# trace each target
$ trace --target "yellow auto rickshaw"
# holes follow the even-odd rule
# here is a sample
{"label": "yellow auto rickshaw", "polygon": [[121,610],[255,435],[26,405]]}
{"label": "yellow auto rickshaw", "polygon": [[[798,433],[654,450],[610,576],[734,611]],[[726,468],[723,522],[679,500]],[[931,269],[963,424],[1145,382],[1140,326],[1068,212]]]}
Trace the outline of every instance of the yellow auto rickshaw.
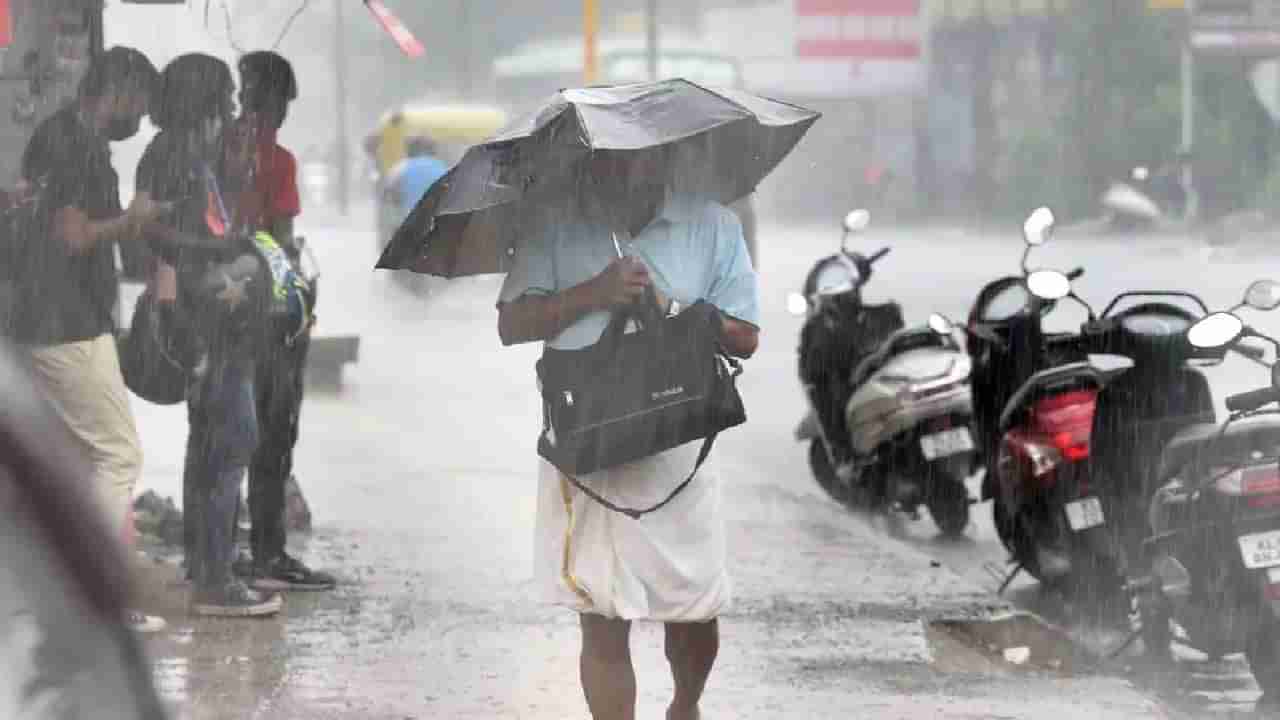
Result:
{"label": "yellow auto rickshaw", "polygon": [[458,162],[469,147],[484,141],[498,132],[507,123],[507,113],[500,108],[480,105],[435,105],[421,104],[405,106],[387,113],[365,141],[365,148],[373,164],[375,203],[378,208],[378,252],[382,251],[403,218],[406,209],[400,208],[389,190],[388,179],[398,164],[406,158],[409,138],[426,137],[432,141],[440,159],[450,166]]}

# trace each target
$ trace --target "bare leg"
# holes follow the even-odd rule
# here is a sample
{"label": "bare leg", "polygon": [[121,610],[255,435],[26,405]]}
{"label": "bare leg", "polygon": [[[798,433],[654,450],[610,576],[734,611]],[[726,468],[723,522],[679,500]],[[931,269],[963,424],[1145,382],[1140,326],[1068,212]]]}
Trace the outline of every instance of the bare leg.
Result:
{"label": "bare leg", "polygon": [[667,720],[698,720],[700,716],[698,705],[719,650],[718,620],[701,623],[669,623],[665,625],[665,651],[672,669],[675,691],[673,700],[667,712]]}
{"label": "bare leg", "polygon": [[629,649],[630,622],[588,614],[580,615],[583,642],[580,663],[581,681],[588,706],[594,720],[634,720],[637,690],[635,673]]}

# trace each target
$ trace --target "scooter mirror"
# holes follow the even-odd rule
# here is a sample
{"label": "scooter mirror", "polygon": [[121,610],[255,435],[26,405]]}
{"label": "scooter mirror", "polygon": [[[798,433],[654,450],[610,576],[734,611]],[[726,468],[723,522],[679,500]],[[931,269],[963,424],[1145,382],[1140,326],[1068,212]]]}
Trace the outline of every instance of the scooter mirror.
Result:
{"label": "scooter mirror", "polygon": [[1265,311],[1269,311],[1280,307],[1280,283],[1269,280],[1260,280],[1251,284],[1245,294],[1244,303],[1251,308]]}
{"label": "scooter mirror", "polygon": [[1210,315],[1200,320],[1189,329],[1187,333],[1188,342],[1195,348],[1204,349],[1219,349],[1229,345],[1241,336],[1245,327],[1243,321],[1232,313],[1219,312]]}
{"label": "scooter mirror", "polygon": [[931,330],[939,335],[946,336],[950,336],[954,329],[952,322],[944,316],[935,312],[929,317],[928,324]]}
{"label": "scooter mirror", "polygon": [[806,314],[808,310],[808,302],[804,296],[799,293],[790,293],[787,298],[787,309],[790,314],[798,316]]}
{"label": "scooter mirror", "polygon": [[1055,218],[1051,210],[1046,207],[1040,207],[1031,213],[1024,223],[1023,229],[1024,239],[1028,245],[1036,246],[1041,245],[1048,241],[1055,223]]}
{"label": "scooter mirror", "polygon": [[866,229],[870,225],[871,217],[869,211],[862,209],[857,209],[852,211],[845,217],[843,222],[844,230],[848,233],[856,233]]}
{"label": "scooter mirror", "polygon": [[1041,300],[1054,301],[1067,297],[1071,292],[1071,286],[1070,281],[1065,274],[1055,270],[1039,270],[1029,274],[1026,279],[1027,288],[1030,293]]}

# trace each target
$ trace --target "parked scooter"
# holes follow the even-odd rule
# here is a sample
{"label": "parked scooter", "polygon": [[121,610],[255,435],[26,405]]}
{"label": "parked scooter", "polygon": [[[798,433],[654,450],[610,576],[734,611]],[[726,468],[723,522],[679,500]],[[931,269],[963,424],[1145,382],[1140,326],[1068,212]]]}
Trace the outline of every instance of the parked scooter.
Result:
{"label": "parked scooter", "polygon": [[[1280,701],[1280,418],[1280,410],[1271,405],[1280,401],[1280,364],[1272,364],[1270,387],[1228,397],[1226,403],[1231,414],[1221,426],[1209,422],[1184,429],[1168,442],[1159,461],[1159,476],[1164,484],[1149,503],[1150,536],[1144,541],[1146,572],[1129,584],[1137,595],[1147,653],[1167,660],[1172,639],[1171,619],[1185,632],[1179,640],[1213,657],[1243,651],[1267,701]],[[1244,306],[1266,311],[1280,307],[1280,283],[1262,280],[1250,286],[1243,303],[1230,311],[1209,315],[1190,328],[1184,337],[1192,347],[1222,356],[1227,350],[1242,350],[1248,338],[1259,338],[1280,349],[1279,342],[1247,326],[1234,312]],[[1241,422],[1262,415],[1265,419]]]}
{"label": "parked scooter", "polygon": [[1129,230],[1153,226],[1169,219],[1181,217],[1185,211],[1186,194],[1177,175],[1179,167],[1171,165],[1154,175],[1145,167],[1135,167],[1126,180],[1113,181],[1100,198],[1100,203],[1109,216],[1111,226],[1118,230]]}
{"label": "parked scooter", "polygon": [[[810,273],[804,295],[794,294],[788,302],[793,313],[808,315],[800,346],[800,374],[812,407],[796,432],[797,440],[810,442],[810,465],[817,481],[835,499],[851,506],[900,511],[917,518],[920,505],[926,506],[943,535],[960,535],[968,525],[970,500],[965,484],[975,467],[976,449],[971,429],[971,410],[968,380],[970,363],[957,340],[955,328],[946,318],[934,314],[927,325],[905,328],[897,304],[869,305],[862,302],[860,290],[871,278],[873,265],[890,252],[887,247],[867,257],[847,249],[848,237],[869,225],[870,215],[857,210],[847,217],[839,253],[819,260]],[[832,433],[842,433],[850,456],[842,461],[833,450]]]}
{"label": "parked scooter", "polygon": [[981,499],[992,499],[994,526],[1015,567],[1009,579],[1023,568],[1046,585],[1084,590],[1082,579],[1114,565],[1114,549],[1107,536],[1101,503],[1089,485],[1089,464],[1093,418],[1098,396],[1108,376],[1089,363],[1074,334],[1046,335],[1041,323],[1063,298],[1074,297],[1070,281],[1084,273],[1078,269],[1067,275],[1053,270],[1031,270],[1027,264],[1031,250],[1049,240],[1055,221],[1051,211],[1040,207],[1023,224],[1025,245],[1021,275],[1001,278],[983,287],[970,314],[968,351],[973,359],[972,389],[974,409],[987,467]]}

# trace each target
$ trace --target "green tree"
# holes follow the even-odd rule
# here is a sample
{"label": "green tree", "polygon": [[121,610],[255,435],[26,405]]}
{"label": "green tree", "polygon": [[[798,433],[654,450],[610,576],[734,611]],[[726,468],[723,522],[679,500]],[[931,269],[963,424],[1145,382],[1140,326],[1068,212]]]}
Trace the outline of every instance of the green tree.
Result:
{"label": "green tree", "polygon": [[[1051,201],[1068,216],[1096,215],[1098,198],[1112,180],[1124,177],[1137,165],[1157,167],[1174,159],[1181,144],[1180,49],[1186,33],[1184,17],[1178,13],[1147,11],[1143,0],[1080,1],[1056,18],[1055,29],[1060,57],[1068,76],[1060,112],[1041,126],[1026,128],[1011,150],[1012,160],[1003,210],[1018,213],[1035,204]],[[1205,213],[1211,217],[1249,204],[1268,171],[1273,140],[1270,122],[1250,89],[1247,64],[1239,60],[1202,58],[1197,61],[1195,161]]]}

